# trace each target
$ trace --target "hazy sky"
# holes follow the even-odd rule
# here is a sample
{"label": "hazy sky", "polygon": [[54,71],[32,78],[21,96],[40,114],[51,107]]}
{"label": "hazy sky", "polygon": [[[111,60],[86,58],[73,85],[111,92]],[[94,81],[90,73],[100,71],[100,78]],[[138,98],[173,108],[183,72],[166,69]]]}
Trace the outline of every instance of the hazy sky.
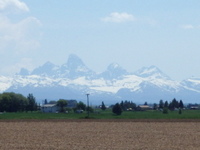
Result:
{"label": "hazy sky", "polygon": [[172,78],[176,80],[181,80],[193,76],[200,77],[200,0],[61,0],[57,1],[53,0],[0,0],[0,54],[1,58],[0,69],[0,75],[11,75],[19,71],[21,67],[32,69],[49,61],[55,64],[60,65],[66,63],[69,55],[73,53],[80,57],[88,67],[97,72],[103,72],[111,62],[116,62],[128,71],[133,72],[145,66],[155,65]]}

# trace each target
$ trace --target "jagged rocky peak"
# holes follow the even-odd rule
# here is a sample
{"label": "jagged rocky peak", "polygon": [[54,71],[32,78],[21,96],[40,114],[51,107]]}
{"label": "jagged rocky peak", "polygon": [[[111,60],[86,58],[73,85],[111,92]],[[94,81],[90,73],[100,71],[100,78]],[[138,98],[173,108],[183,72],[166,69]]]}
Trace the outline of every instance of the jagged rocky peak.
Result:
{"label": "jagged rocky peak", "polygon": [[55,75],[57,71],[58,67],[52,63],[48,61],[49,62],[47,62],[41,66],[39,67],[34,69],[31,74],[40,75],[49,75],[47,76]]}
{"label": "jagged rocky peak", "polygon": [[73,54],[70,54],[68,58],[67,63],[63,64],[60,69],[60,71],[62,75],[63,76],[71,78],[76,78],[81,76],[90,77],[94,75],[95,73],[86,66],[83,62],[77,55]]}
{"label": "jagged rocky peak", "polygon": [[106,71],[101,74],[101,78],[102,77],[106,79],[116,79],[122,76],[127,74],[127,71],[120,66],[120,65],[116,63],[113,63],[108,66]]}
{"label": "jagged rocky peak", "polygon": [[162,72],[159,68],[153,65],[149,67],[144,67],[138,70],[135,74],[141,77],[152,77],[161,78],[170,79],[167,75]]}
{"label": "jagged rocky peak", "polygon": [[120,65],[116,63],[112,63],[107,67],[107,71],[109,71],[119,73],[126,73],[127,71],[120,66]]}
{"label": "jagged rocky peak", "polygon": [[71,54],[70,56],[69,54],[68,60],[66,66],[68,69],[73,69],[81,66],[85,66],[85,65],[81,59],[76,55],[75,54]]}
{"label": "jagged rocky peak", "polygon": [[30,74],[28,70],[25,68],[21,68],[20,73],[19,71],[18,75],[26,76]]}

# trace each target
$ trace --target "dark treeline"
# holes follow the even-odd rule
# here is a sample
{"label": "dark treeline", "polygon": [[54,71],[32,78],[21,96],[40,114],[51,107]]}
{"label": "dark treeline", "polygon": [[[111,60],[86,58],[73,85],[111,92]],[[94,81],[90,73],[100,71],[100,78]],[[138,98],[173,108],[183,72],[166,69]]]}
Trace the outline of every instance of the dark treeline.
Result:
{"label": "dark treeline", "polygon": [[169,102],[167,101],[164,102],[163,100],[160,100],[159,104],[157,107],[155,103],[154,105],[154,109],[158,109],[157,108],[161,109],[166,108],[173,111],[173,110],[178,109],[183,109],[184,107],[183,101],[181,100],[179,101],[174,98],[173,100]]}
{"label": "dark treeline", "polygon": [[135,110],[136,108],[136,104],[131,101],[130,101],[124,100],[126,101],[121,101],[120,105],[123,111],[130,109]]}
{"label": "dark treeline", "polygon": [[17,94],[12,92],[6,92],[1,94],[0,95],[0,112],[13,112],[36,111],[37,109],[37,104],[34,96],[32,95],[34,94],[30,94],[26,97],[21,94]]}

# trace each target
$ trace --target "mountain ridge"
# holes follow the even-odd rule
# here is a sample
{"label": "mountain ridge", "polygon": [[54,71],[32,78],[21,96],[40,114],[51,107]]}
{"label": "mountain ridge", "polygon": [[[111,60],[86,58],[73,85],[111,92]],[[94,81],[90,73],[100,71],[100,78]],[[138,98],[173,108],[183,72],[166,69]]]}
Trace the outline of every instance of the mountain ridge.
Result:
{"label": "mountain ridge", "polygon": [[123,100],[129,100],[140,103],[147,101],[151,103],[157,102],[161,99],[166,100],[171,100],[175,98],[184,100],[188,102],[197,102],[200,95],[200,78],[195,78],[187,79],[181,82],[172,80],[172,79],[155,66],[144,67],[133,73],[128,72],[119,65],[120,64],[114,63],[110,64],[104,72],[98,74],[92,70],[87,67],[81,59],[77,56],[73,54],[69,56],[67,63],[60,66],[55,65],[51,62],[47,62],[30,72],[27,70],[22,68],[20,72],[13,77],[0,76],[0,92],[14,92],[21,93],[28,96],[28,93],[33,93],[39,100],[50,99],[69,98],[69,99],[73,98],[74,99],[85,100],[85,94],[89,92],[94,103],[99,103],[107,99],[108,103],[112,103]]}

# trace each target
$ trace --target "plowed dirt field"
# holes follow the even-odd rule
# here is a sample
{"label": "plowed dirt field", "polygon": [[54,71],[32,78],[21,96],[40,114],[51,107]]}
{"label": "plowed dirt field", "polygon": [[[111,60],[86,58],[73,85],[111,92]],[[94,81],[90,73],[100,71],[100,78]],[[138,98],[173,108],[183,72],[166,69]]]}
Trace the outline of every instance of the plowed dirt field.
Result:
{"label": "plowed dirt field", "polygon": [[182,121],[173,121],[162,120],[158,121],[148,120],[87,120],[31,120],[4,121],[0,120],[0,150],[25,150],[23,149],[32,150],[30,149],[38,150],[52,150],[56,149],[65,150],[200,150],[200,122],[188,120]]}

